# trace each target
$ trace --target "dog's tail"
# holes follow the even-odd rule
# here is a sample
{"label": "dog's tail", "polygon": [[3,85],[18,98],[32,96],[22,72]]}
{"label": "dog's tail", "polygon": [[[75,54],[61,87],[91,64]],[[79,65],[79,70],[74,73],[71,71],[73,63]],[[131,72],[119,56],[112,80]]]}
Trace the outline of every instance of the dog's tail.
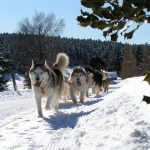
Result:
{"label": "dog's tail", "polygon": [[65,68],[68,66],[69,62],[69,57],[64,53],[59,53],[57,56],[56,60],[55,65],[61,72],[64,72]]}

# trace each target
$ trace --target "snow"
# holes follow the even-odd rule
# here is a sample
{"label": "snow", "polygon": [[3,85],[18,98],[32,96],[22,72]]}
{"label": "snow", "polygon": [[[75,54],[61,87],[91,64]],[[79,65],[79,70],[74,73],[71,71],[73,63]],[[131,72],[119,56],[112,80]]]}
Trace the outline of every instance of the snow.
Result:
{"label": "snow", "polygon": [[[71,100],[67,100],[67,104],[60,100],[60,106],[59,113],[56,113],[52,110],[47,111],[43,109],[44,118],[37,118],[36,106],[33,91],[26,89],[21,89],[22,79],[17,81],[20,86],[20,92],[13,92],[11,88],[7,91],[0,93],[0,149],[3,150],[39,150],[109,150],[150,150],[150,106],[144,102],[141,101],[144,95],[150,96],[150,87],[147,82],[143,81],[144,77],[134,77],[123,80],[116,84],[110,85],[108,93],[96,98],[94,94],[90,93],[90,98],[86,98],[84,104],[77,103],[77,105],[73,104]],[[43,99],[43,106],[44,108],[45,99]],[[11,86],[11,80],[9,84]]]}

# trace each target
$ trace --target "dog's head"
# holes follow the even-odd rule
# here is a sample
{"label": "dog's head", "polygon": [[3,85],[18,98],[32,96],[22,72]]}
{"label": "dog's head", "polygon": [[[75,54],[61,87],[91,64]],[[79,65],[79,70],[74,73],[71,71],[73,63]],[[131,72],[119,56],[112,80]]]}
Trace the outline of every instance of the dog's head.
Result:
{"label": "dog's head", "polygon": [[32,64],[30,69],[29,71],[29,75],[31,82],[33,86],[40,87],[42,83],[43,82],[47,81],[49,77],[50,71],[50,69],[47,64],[47,62],[46,60],[44,64],[36,64],[32,59]]}
{"label": "dog's head", "polygon": [[88,82],[89,88],[94,82],[94,78],[95,74],[94,76],[94,71],[91,67],[87,66],[89,67],[85,67],[85,70],[87,74],[88,78]]}
{"label": "dog's head", "polygon": [[88,78],[93,78],[94,74],[94,70],[90,67],[85,67],[85,70],[88,76]]}
{"label": "dog's head", "polygon": [[71,82],[81,86],[83,84],[86,82],[87,82],[87,74],[83,67],[79,66],[78,66],[74,68],[72,73],[71,76]]}
{"label": "dog's head", "polygon": [[85,67],[85,71],[88,73],[94,73],[94,71],[91,67],[87,66],[89,67]]}
{"label": "dog's head", "polygon": [[109,76],[108,72],[104,72],[102,74],[103,76],[103,80],[105,80],[109,78]]}

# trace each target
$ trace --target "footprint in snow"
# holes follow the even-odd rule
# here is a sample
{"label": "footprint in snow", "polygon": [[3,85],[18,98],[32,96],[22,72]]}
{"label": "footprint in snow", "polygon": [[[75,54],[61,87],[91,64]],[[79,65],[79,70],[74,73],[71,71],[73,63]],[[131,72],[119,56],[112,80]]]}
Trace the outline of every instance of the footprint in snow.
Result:
{"label": "footprint in snow", "polygon": [[38,126],[34,126],[36,127],[32,127],[29,129],[38,129],[40,127]]}

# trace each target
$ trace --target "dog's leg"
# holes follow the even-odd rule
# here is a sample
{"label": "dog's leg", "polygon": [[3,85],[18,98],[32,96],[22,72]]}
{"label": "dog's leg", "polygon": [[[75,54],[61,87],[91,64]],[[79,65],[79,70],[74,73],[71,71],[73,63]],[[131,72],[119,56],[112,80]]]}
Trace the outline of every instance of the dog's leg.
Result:
{"label": "dog's leg", "polygon": [[54,108],[55,106],[55,111],[58,112],[59,106],[59,97],[56,97],[55,100],[55,105]]}
{"label": "dog's leg", "polygon": [[74,90],[70,89],[70,96],[74,104],[77,104],[77,100],[75,95],[76,91],[74,88]]}
{"label": "dog's leg", "polygon": [[[62,96],[58,96],[58,93],[54,93],[56,94],[54,95],[50,104],[51,104],[51,106],[55,111],[57,114],[59,107],[59,98]],[[56,97],[56,95],[57,95],[57,96]]]}
{"label": "dog's leg", "polygon": [[104,96],[105,90],[103,86],[101,86],[101,92],[102,90],[101,95],[102,96]]}
{"label": "dog's leg", "polygon": [[81,91],[83,92],[80,92],[80,103],[84,103],[84,99],[85,91]]}
{"label": "dog's leg", "polygon": [[42,109],[41,104],[41,97],[35,96],[37,108],[38,113],[38,117],[43,117]]}
{"label": "dog's leg", "polygon": [[86,97],[89,98],[89,89],[87,89],[86,93]]}
{"label": "dog's leg", "polygon": [[[68,96],[69,98],[69,91],[66,91],[65,95],[64,93],[64,101],[66,104],[67,100]],[[68,90],[68,89],[67,88],[67,90]]]}
{"label": "dog's leg", "polygon": [[65,104],[67,101],[67,97],[65,95],[64,100]]}
{"label": "dog's leg", "polygon": [[[107,92],[107,87],[106,83],[103,84],[104,92],[104,93]],[[105,82],[105,81],[104,80],[104,82]]]}
{"label": "dog's leg", "polygon": [[47,101],[45,107],[46,110],[49,110],[50,108],[51,98],[49,97],[48,96]]}
{"label": "dog's leg", "polygon": [[67,99],[69,98],[69,85],[67,88],[67,92],[64,99],[64,102],[67,103]]}
{"label": "dog's leg", "polygon": [[108,93],[108,85],[106,88],[106,92]]}
{"label": "dog's leg", "polygon": [[53,98],[52,94],[51,96],[48,96],[47,101],[45,107],[46,110],[49,110],[50,109],[50,105]]}
{"label": "dog's leg", "polygon": [[95,93],[96,89],[95,87],[96,86],[92,87],[92,93],[95,94],[96,92]]}
{"label": "dog's leg", "polygon": [[96,96],[96,98],[99,94],[98,86],[97,85],[93,88],[95,88],[95,92]]}
{"label": "dog's leg", "polygon": [[104,93],[108,91],[107,90],[105,86],[104,89]]}

